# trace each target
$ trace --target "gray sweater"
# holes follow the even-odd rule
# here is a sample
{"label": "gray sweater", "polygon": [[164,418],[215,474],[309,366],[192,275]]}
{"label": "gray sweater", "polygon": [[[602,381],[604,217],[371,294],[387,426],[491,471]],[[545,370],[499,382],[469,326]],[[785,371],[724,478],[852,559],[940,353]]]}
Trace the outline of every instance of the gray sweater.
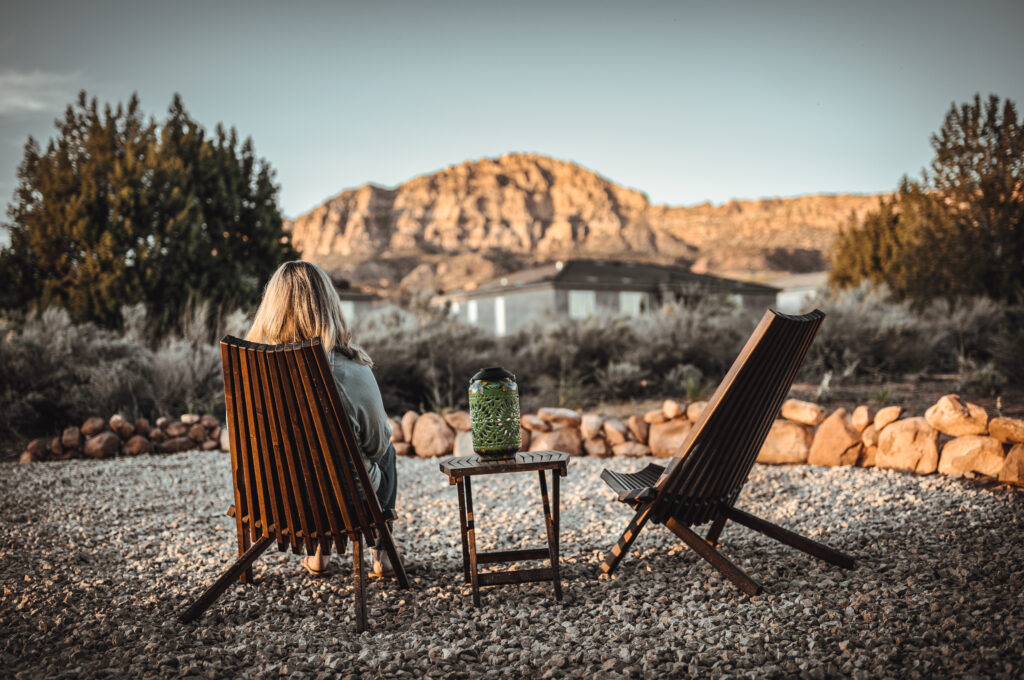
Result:
{"label": "gray sweater", "polygon": [[381,473],[377,463],[386,453],[390,445],[391,429],[387,419],[378,385],[370,368],[339,353],[332,352],[330,356],[330,364],[343,406],[350,419],[353,430],[365,463],[370,480],[375,491],[380,487]]}

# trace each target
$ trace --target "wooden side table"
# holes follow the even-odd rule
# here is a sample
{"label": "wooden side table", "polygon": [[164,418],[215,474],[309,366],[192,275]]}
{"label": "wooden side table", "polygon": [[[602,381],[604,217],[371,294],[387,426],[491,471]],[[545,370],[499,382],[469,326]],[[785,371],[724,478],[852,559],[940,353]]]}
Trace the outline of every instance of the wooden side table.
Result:
{"label": "wooden side table", "polygon": [[[563,599],[559,571],[559,478],[567,476],[568,453],[554,451],[518,452],[514,458],[496,461],[482,460],[479,455],[455,457],[440,463],[440,471],[448,476],[449,484],[457,486],[460,512],[460,525],[463,555],[463,567],[465,582],[472,584],[474,606],[480,606],[479,586],[544,581],[552,581],[556,600]],[[547,537],[547,548],[504,550],[477,552],[475,538],[475,521],[472,503],[471,476],[532,471],[538,472]],[[478,573],[478,565],[549,559],[550,567]],[[552,470],[552,490],[553,512],[549,503],[545,470]]]}

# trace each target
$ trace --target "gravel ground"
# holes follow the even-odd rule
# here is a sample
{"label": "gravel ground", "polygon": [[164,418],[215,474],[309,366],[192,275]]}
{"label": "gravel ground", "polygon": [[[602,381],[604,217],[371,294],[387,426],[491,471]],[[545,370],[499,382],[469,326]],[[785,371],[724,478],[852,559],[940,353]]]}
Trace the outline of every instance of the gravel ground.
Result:
{"label": "gravel ground", "polygon": [[[483,589],[481,609],[472,609],[469,587],[461,584],[456,495],[433,461],[401,459],[399,541],[417,563],[412,591],[372,579],[368,588],[370,631],[355,634],[350,560],[335,561],[334,576],[316,581],[306,576],[294,555],[268,551],[256,566],[257,587],[232,586],[197,624],[180,625],[174,615],[234,558],[234,521],[222,514],[231,501],[228,457],[219,453],[190,452],[171,456],[0,466],[0,676],[49,678],[90,676],[251,677],[422,677],[698,676],[703,677],[1020,677],[1024,671],[1024,494],[988,490],[938,476],[919,477],[859,468],[755,467],[739,506],[849,552],[860,560],[855,572],[834,568],[733,524],[724,532],[724,552],[766,585],[763,595],[747,598],[661,526],[648,526],[614,578],[596,576],[601,557],[630,517],[599,479],[600,468],[636,469],[637,461],[573,459],[563,487],[561,530],[565,603],[554,602],[549,583]],[[542,545],[543,529],[535,474],[492,477],[474,485],[481,548]]]}

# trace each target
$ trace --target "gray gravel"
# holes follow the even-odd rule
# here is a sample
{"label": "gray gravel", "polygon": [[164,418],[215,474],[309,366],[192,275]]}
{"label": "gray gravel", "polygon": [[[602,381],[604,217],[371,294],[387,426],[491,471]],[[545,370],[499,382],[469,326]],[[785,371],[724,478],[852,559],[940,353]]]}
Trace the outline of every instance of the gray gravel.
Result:
{"label": "gray gravel", "polygon": [[[234,522],[222,514],[231,501],[228,458],[222,453],[192,452],[162,457],[0,466],[0,677],[160,676],[431,677],[693,676],[790,677],[1020,677],[1024,671],[1024,494],[987,490],[939,476],[920,477],[856,468],[756,467],[739,506],[851,553],[861,562],[853,573],[834,568],[733,524],[724,532],[725,552],[767,586],[764,595],[746,598],[660,526],[647,527],[614,579],[595,575],[603,553],[630,516],[598,479],[601,467],[635,470],[638,461],[573,459],[563,487],[562,536],[565,604],[554,603],[549,583],[484,589],[482,609],[472,609],[469,588],[461,584],[456,495],[433,461],[401,459],[398,539],[418,565],[412,591],[372,580],[368,590],[371,631],[355,634],[349,560],[323,581],[308,578],[293,555],[268,551],[256,566],[257,587],[232,586],[198,623],[182,626],[174,615],[234,558]],[[540,545],[543,532],[535,474],[494,477],[474,485],[481,548]]]}

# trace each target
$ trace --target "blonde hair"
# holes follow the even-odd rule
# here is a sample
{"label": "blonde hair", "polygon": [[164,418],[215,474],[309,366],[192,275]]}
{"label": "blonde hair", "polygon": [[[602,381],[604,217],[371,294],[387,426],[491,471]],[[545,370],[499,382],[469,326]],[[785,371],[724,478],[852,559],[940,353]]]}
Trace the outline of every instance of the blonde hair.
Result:
{"label": "blonde hair", "polygon": [[352,342],[352,335],[343,316],[341,302],[330,278],[320,267],[306,261],[289,261],[281,265],[266,285],[262,299],[246,339],[253,342],[269,344],[282,344],[320,338],[325,352],[329,355],[333,351],[371,367],[373,361],[366,352]]}

